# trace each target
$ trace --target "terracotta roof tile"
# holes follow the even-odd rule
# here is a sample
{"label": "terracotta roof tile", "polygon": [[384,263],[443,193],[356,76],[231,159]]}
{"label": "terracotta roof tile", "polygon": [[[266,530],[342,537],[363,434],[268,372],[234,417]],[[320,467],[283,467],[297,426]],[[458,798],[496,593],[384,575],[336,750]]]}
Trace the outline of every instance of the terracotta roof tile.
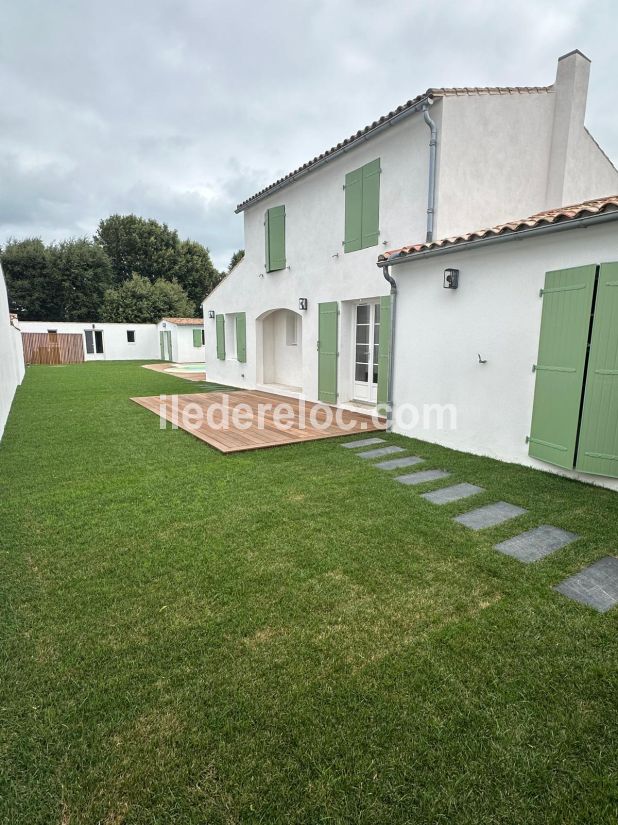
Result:
{"label": "terracotta roof tile", "polygon": [[387,261],[395,257],[404,256],[408,257],[425,251],[447,247],[500,235],[520,232],[551,224],[566,222],[590,215],[600,214],[607,211],[618,211],[618,194],[607,197],[586,201],[541,212],[527,218],[520,219],[488,228],[435,241],[413,244],[385,252],[379,256],[379,261]]}
{"label": "terracotta roof tile", "polygon": [[178,325],[203,325],[203,318],[170,317],[166,317],[161,320]]}
{"label": "terracotta roof tile", "polygon": [[472,87],[430,88],[425,92],[399,106],[329,149],[328,149],[258,192],[238,205],[236,209],[237,214],[248,206],[262,199],[275,189],[292,182],[298,176],[306,173],[337,152],[349,146],[362,138],[366,138],[376,129],[385,123],[416,107],[422,102],[444,97],[455,96],[537,94],[552,93],[553,86],[533,87]]}

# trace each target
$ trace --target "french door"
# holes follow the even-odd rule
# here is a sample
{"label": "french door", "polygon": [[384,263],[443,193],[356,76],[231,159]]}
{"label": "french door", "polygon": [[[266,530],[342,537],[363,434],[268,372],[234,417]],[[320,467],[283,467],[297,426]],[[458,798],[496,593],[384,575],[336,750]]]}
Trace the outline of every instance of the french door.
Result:
{"label": "french door", "polygon": [[86,329],[84,332],[85,336],[86,352],[89,355],[93,356],[94,359],[100,360],[104,358],[104,352],[103,331],[99,330]]}
{"label": "french door", "polygon": [[354,399],[374,404],[377,400],[378,365],[380,323],[380,303],[363,303],[356,306],[354,353]]}

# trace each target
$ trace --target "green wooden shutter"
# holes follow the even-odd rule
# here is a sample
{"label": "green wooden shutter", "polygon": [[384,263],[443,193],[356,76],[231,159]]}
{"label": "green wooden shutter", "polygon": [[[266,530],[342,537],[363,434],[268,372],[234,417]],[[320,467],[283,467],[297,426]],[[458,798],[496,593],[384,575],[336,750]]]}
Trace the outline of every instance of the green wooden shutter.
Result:
{"label": "green wooden shutter", "polygon": [[266,267],[268,272],[284,269],[286,265],[285,236],[285,206],[281,206],[273,207],[267,210],[265,222],[266,230]]}
{"label": "green wooden shutter", "polygon": [[165,339],[164,332],[160,330],[160,348],[161,360],[166,360],[165,357]]}
{"label": "green wooden shutter", "polygon": [[618,262],[601,264],[598,284],[581,427],[576,468],[584,472],[618,478]]}
{"label": "green wooden shutter", "polygon": [[167,351],[168,359],[166,360],[173,361],[172,346],[172,332],[168,329],[165,334],[167,341]]}
{"label": "green wooden shutter", "polygon": [[217,358],[220,360],[225,360],[225,318],[223,314],[218,314],[216,317],[216,346]]}
{"label": "green wooden shutter", "polygon": [[379,339],[378,372],[377,404],[386,404],[388,400],[390,367],[391,349],[391,318],[392,296],[389,295],[380,297],[380,322]]}
{"label": "green wooden shutter", "polygon": [[378,245],[379,229],[379,203],[380,181],[380,160],[378,159],[362,167],[362,213],[361,236],[361,247],[366,248]]}
{"label": "green wooden shutter", "polygon": [[543,293],[543,306],[529,451],[530,456],[564,468],[572,468],[574,464],[588,338],[596,272],[596,267],[591,265],[547,273]]}
{"label": "green wooden shutter", "polygon": [[345,230],[344,251],[347,253],[361,249],[362,239],[362,202],[363,170],[361,168],[348,173],[345,177]]}
{"label": "green wooden shutter", "polygon": [[318,352],[318,399],[331,404],[337,402],[338,318],[338,302],[319,303]]}
{"label": "green wooden shutter", "polygon": [[237,360],[242,363],[246,362],[246,314],[244,313],[237,313],[235,319],[236,331]]}
{"label": "green wooden shutter", "polygon": [[193,347],[202,347],[202,330],[198,328],[193,328]]}

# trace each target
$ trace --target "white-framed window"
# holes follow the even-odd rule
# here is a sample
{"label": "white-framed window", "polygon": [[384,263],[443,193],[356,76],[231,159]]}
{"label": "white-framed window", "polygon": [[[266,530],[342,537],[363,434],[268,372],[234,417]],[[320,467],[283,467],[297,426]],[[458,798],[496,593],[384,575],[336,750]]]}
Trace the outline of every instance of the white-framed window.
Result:
{"label": "white-framed window", "polygon": [[236,313],[229,313],[225,315],[225,353],[226,359],[236,359],[237,357],[236,322]]}

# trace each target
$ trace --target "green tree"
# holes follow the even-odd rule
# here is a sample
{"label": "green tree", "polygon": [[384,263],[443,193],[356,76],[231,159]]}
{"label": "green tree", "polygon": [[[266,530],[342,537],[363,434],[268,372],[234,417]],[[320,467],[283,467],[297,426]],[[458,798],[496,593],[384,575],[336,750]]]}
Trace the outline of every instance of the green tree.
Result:
{"label": "green tree", "polygon": [[201,313],[201,303],[220,281],[222,276],[216,269],[212,263],[208,249],[197,242],[186,240],[180,243],[176,267],[174,271],[175,279],[182,285],[193,305],[192,315]]}
{"label": "green tree", "polygon": [[234,267],[244,258],[245,254],[245,249],[240,249],[233,253],[231,258],[227,270],[228,275]]}
{"label": "green tree", "polygon": [[213,266],[208,249],[195,241],[181,241],[176,231],[169,228],[166,224],[132,215],[113,215],[100,222],[94,239],[107,253],[110,258],[116,284],[121,284],[135,274],[145,277],[152,283],[159,279],[179,282],[193,304],[191,315],[198,313],[201,302],[220,280],[220,275]]}
{"label": "green tree", "polygon": [[57,320],[72,321],[98,321],[105,293],[113,284],[112,268],[106,252],[99,246],[87,238],[64,241],[50,246],[48,251],[51,279],[58,293],[60,305]]}
{"label": "green tree", "polygon": [[146,278],[135,273],[132,278],[112,289],[106,290],[100,318],[105,322],[146,323],[158,322],[164,317],[191,317],[193,313],[192,305],[184,290],[177,282],[157,279],[153,284]]}
{"label": "green tree", "polygon": [[106,251],[110,259],[116,284],[120,284],[136,273],[152,282],[161,277],[172,281],[180,241],[177,232],[154,220],[142,218],[132,215],[113,215],[100,221],[94,240]]}
{"label": "green tree", "polygon": [[13,239],[9,240],[2,251],[1,260],[8,290],[10,310],[17,313],[25,320],[62,320],[61,313],[62,304],[60,291],[57,284],[53,281],[48,251],[40,238],[28,238],[20,241]]}

